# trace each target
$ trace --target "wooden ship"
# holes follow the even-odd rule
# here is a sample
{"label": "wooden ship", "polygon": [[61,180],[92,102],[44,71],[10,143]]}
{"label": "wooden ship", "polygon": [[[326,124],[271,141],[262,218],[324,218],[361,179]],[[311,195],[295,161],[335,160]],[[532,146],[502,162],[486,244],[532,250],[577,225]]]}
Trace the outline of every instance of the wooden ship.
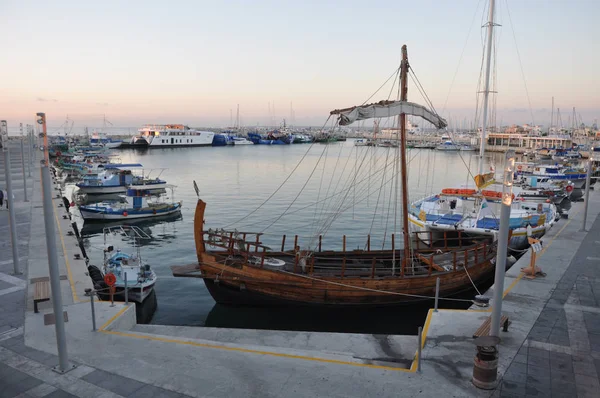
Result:
{"label": "wooden ship", "polygon": [[262,233],[220,229],[204,229],[204,218],[206,203],[200,199],[198,187],[194,184],[198,197],[194,220],[194,234],[198,263],[172,267],[173,276],[201,278],[216,302],[223,304],[255,306],[288,306],[361,307],[393,306],[431,299],[435,296],[437,278],[440,280],[439,297],[451,297],[469,290],[493,276],[497,245],[493,236],[469,237],[455,234],[433,244],[431,239],[409,231],[406,159],[406,114],[420,116],[440,128],[447,126],[444,120],[424,107],[407,101],[407,75],[409,68],[406,46],[403,46],[400,70],[401,98],[397,101],[389,101],[332,111],[341,126],[357,120],[380,117],[398,116],[400,135],[399,157],[402,198],[402,247],[396,248],[395,235],[391,234],[391,248],[379,250],[371,249],[370,235],[366,237],[366,244],[364,250],[347,250],[345,236],[339,237],[341,250],[322,250],[322,236],[318,235],[318,244],[312,249],[302,249],[298,244],[298,235],[286,246],[286,234],[282,237],[280,251],[272,250],[261,242]]}

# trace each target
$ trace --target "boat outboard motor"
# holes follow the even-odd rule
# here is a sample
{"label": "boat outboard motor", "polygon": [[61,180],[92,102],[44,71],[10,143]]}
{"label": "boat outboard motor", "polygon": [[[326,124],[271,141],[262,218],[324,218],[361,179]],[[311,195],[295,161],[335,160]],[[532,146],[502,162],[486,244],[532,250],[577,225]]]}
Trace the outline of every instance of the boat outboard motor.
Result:
{"label": "boat outboard motor", "polygon": [[458,200],[454,199],[450,201],[450,209],[454,210],[456,207],[457,201]]}

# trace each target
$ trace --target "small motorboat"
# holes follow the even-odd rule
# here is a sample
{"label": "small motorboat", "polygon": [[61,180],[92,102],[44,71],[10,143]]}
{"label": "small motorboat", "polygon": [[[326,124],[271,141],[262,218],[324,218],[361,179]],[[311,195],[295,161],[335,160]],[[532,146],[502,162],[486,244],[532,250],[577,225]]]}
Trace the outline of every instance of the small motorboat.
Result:
{"label": "small motorboat", "polygon": [[231,140],[234,146],[237,145],[254,145],[254,142],[251,141],[244,137],[231,137]]}
{"label": "small motorboat", "polygon": [[[180,213],[182,202],[168,202],[163,199],[163,194],[156,195],[143,184],[138,186],[130,186],[127,191],[124,202],[112,201],[79,206],[80,213],[85,221],[110,221],[157,217]],[[168,187],[173,189],[173,186]]]}
{"label": "small motorboat", "polygon": [[81,192],[89,195],[126,193],[128,186],[135,185],[142,185],[148,190],[158,194],[164,192],[168,182],[157,177],[151,179],[148,175],[134,175],[132,171],[144,167],[140,164],[108,164],[103,166],[103,169],[96,174],[92,174],[84,175],[82,181],[76,184]]}
{"label": "small motorboat", "polygon": [[[107,227],[103,229],[105,249],[102,270],[93,265],[88,265],[88,271],[96,289],[101,298],[109,300],[110,296],[105,279],[108,275],[113,275],[114,285],[115,289],[113,299],[118,300],[125,300],[125,290],[127,290],[128,300],[141,303],[152,293],[158,277],[148,264],[144,264],[141,256],[139,240],[151,240],[149,235],[139,228],[135,226],[120,225],[118,226]],[[118,235],[127,237],[132,239],[136,250],[136,254],[127,254],[118,249],[115,251],[113,245],[107,245],[107,236]]]}

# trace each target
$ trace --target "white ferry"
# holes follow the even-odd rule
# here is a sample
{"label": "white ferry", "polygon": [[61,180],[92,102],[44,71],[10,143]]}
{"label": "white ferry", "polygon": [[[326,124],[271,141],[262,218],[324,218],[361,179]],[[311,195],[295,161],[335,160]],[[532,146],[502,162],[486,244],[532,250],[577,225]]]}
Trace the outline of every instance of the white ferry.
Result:
{"label": "white ferry", "polygon": [[198,146],[211,146],[214,138],[214,133],[209,131],[203,131],[191,129],[187,126],[180,124],[170,124],[168,125],[146,125],[138,130],[139,134],[131,139],[130,145],[153,147],[175,147]]}

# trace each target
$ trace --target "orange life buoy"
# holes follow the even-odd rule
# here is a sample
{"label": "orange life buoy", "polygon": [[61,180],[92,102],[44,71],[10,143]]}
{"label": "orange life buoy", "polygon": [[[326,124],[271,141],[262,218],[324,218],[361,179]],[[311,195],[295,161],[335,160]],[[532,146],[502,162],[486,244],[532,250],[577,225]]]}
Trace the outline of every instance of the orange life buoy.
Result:
{"label": "orange life buoy", "polygon": [[123,214],[123,216],[127,217],[128,216],[128,212],[126,211],[124,211]]}
{"label": "orange life buoy", "polygon": [[567,192],[572,192],[573,190],[573,186],[571,185],[567,185],[565,189],[566,189]]}
{"label": "orange life buoy", "polygon": [[116,282],[116,277],[114,274],[110,273],[109,273],[105,275],[104,278],[105,283],[109,286],[114,286]]}

